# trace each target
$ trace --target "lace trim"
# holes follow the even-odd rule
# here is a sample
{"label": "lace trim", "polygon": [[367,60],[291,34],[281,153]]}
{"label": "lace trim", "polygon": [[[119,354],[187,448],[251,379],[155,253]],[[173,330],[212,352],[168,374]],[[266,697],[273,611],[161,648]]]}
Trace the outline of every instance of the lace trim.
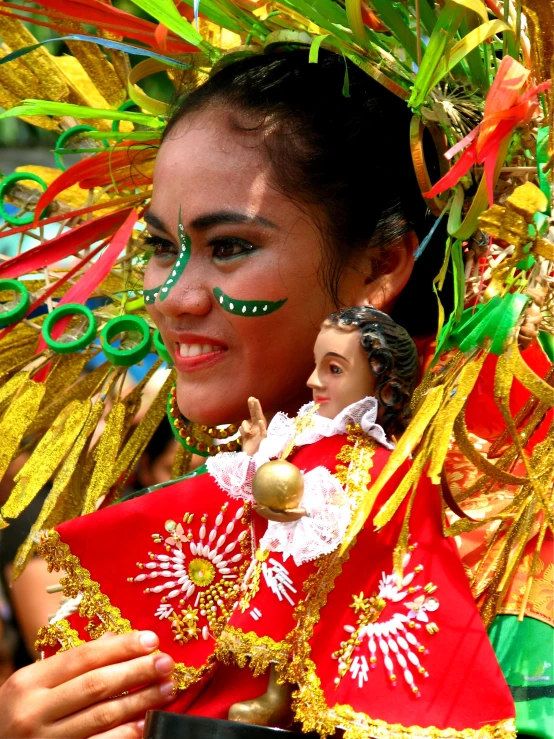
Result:
{"label": "lace trim", "polygon": [[[38,554],[46,560],[49,572],[64,570],[67,574],[59,580],[67,597],[74,598],[82,594],[78,610],[80,616],[90,620],[85,629],[90,634],[92,639],[96,639],[108,631],[118,634],[128,633],[134,631],[129,621],[121,616],[120,609],[112,605],[108,597],[101,592],[99,583],[91,579],[90,572],[80,564],[78,557],[72,554],[69,546],[61,540],[59,533],[53,530],[43,536],[38,548]],[[61,620],[40,629],[36,645],[37,650],[60,643],[62,651],[85,643],[66,620]],[[206,663],[199,668],[188,667],[183,663],[176,663],[173,677],[177,691],[184,690],[200,680],[212,670],[215,657],[211,654]]]}
{"label": "lace trim", "polygon": [[228,626],[219,638],[215,654],[216,658],[221,662],[227,665],[235,665],[242,668],[248,664],[255,678],[265,672],[270,664],[275,664],[278,671],[283,671],[290,657],[290,652],[286,640],[278,642],[267,636],[260,637],[254,632],[245,632],[239,628]]}

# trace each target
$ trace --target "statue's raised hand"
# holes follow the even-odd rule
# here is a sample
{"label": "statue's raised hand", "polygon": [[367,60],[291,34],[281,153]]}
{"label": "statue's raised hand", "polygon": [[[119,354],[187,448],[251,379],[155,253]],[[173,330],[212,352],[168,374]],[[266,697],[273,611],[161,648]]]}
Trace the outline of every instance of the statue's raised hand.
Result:
{"label": "statue's raised hand", "polygon": [[244,420],[240,427],[242,450],[250,456],[253,456],[258,450],[262,440],[267,437],[267,422],[262,410],[259,400],[251,396],[248,400],[248,404],[250,415],[250,420]]}

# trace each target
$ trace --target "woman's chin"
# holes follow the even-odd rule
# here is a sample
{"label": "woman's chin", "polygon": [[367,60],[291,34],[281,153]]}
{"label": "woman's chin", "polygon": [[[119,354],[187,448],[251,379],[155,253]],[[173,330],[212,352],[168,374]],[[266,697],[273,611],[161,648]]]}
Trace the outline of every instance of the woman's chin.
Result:
{"label": "woman's chin", "polygon": [[222,390],[221,385],[211,393],[206,387],[200,392],[188,383],[181,384],[178,379],[177,384],[177,402],[180,412],[187,418],[198,423],[209,425],[221,425],[242,422],[248,413],[247,394],[246,392],[243,403],[229,403],[229,387],[227,386]]}

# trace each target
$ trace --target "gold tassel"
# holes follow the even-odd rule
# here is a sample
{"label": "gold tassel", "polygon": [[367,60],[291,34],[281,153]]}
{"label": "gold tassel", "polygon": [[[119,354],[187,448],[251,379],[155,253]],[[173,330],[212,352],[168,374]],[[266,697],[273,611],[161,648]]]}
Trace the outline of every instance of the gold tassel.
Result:
{"label": "gold tassel", "polygon": [[[0,479],[2,478],[19,447],[20,443],[37,412],[44,395],[45,389],[43,383],[36,383],[32,380],[27,379],[21,391],[11,404],[0,423],[0,438],[2,442],[0,449]],[[0,528],[6,528],[9,524],[3,519],[16,517],[12,514],[13,506],[9,506],[14,493],[12,493],[1,510],[0,519]]]}
{"label": "gold tassel", "polygon": [[43,402],[45,407],[49,405],[62,395],[63,392],[77,381],[87,363],[91,358],[93,353],[90,351],[82,351],[64,355],[58,355],[49,373],[45,383],[46,389],[45,397]]}
{"label": "gold tassel", "polygon": [[[79,435],[56,477],[51,490],[46,499],[39,515],[32,527],[28,536],[18,550],[14,563],[13,582],[17,579],[36,550],[38,537],[41,531],[46,528],[51,528],[46,523],[56,507],[62,495],[68,494],[72,479],[82,460],[81,456],[90,437],[96,428],[104,412],[104,401],[98,400],[93,407],[90,399],[87,404],[89,410],[84,424]],[[79,509],[83,497],[78,502]],[[56,521],[56,526],[62,521]]]}
{"label": "gold tassel", "polygon": [[16,483],[8,500],[2,510],[2,516],[10,518],[15,518],[27,507],[50,478],[73,445],[85,422],[89,411],[90,403],[79,401],[73,401],[60,414],[52,426],[38,443],[33,453],[15,478]]}
{"label": "gold tassel", "polygon": [[87,490],[82,512],[82,516],[93,512],[100,497],[108,492],[111,486],[113,471],[121,444],[124,429],[125,413],[125,404],[117,399],[108,415],[103,433],[93,452],[95,463],[93,474]]}

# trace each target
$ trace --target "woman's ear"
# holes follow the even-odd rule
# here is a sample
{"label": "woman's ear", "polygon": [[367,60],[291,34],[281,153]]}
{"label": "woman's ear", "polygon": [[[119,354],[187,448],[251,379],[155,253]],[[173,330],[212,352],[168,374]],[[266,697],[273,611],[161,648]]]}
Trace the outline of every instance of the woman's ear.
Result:
{"label": "woman's ear", "polygon": [[383,255],[378,264],[371,262],[366,251],[361,257],[363,263],[352,264],[345,274],[345,278],[342,284],[341,301],[344,306],[353,306],[370,305],[384,312],[390,312],[396,300],[406,285],[412,273],[414,265],[414,254],[419,242],[414,232],[410,231],[397,241],[384,247],[382,251]]}
{"label": "woman's ear", "polygon": [[364,281],[365,294],[364,299],[365,303],[385,312],[390,312],[396,300],[406,285],[412,273],[414,265],[414,254],[418,244],[418,239],[414,232],[410,231],[394,244],[389,245],[385,250],[385,256],[381,264],[378,276],[374,278],[371,274],[366,277]]}

